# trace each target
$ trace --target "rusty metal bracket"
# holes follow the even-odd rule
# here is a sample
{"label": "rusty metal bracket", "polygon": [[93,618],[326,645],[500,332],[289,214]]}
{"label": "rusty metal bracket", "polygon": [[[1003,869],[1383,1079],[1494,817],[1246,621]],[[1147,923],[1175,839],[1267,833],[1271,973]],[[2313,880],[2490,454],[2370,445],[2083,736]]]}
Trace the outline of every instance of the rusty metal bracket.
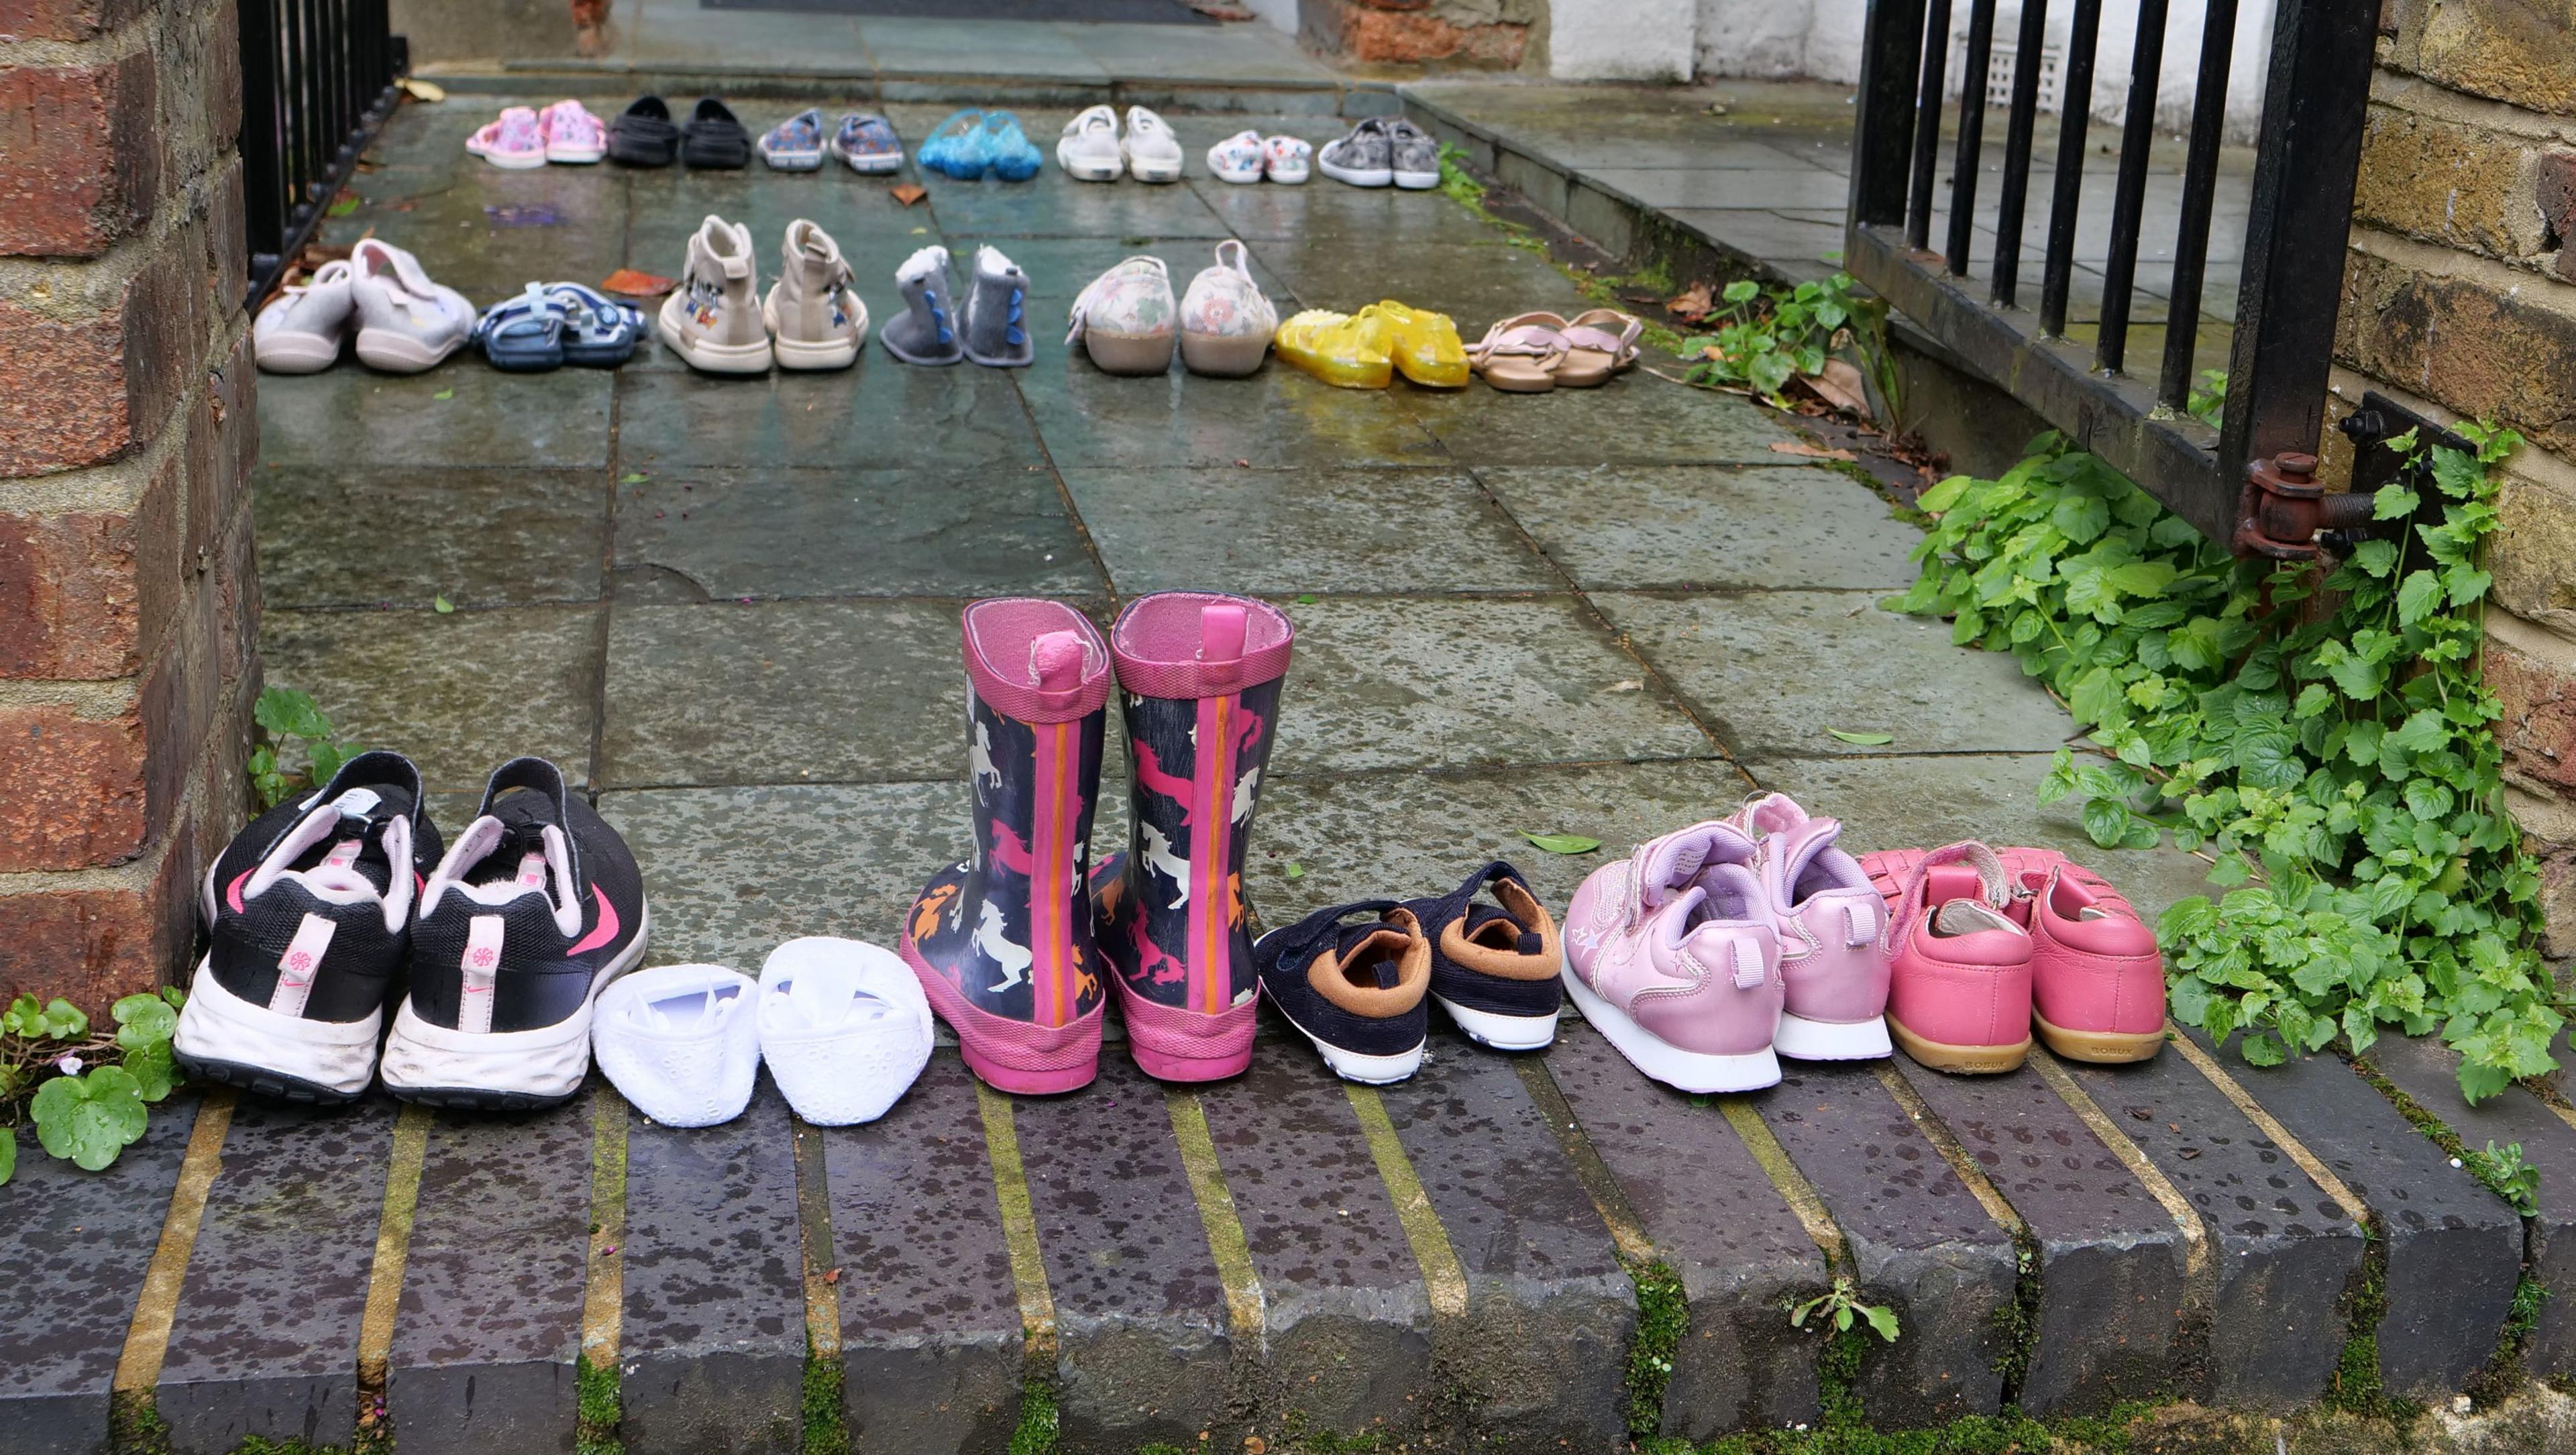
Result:
{"label": "rusty metal bracket", "polygon": [[2424,469],[2388,443],[2412,429],[2425,448],[2436,443],[2468,451],[2473,447],[2442,426],[2371,390],[2359,408],[2339,425],[2356,447],[2350,488],[2330,493],[2313,479],[2319,461],[2311,454],[2287,452],[2248,464],[2232,545],[2236,553],[2280,560],[2309,560],[2346,555],[2364,539],[2395,539],[2409,521],[2373,519],[2373,499],[2379,487]]}

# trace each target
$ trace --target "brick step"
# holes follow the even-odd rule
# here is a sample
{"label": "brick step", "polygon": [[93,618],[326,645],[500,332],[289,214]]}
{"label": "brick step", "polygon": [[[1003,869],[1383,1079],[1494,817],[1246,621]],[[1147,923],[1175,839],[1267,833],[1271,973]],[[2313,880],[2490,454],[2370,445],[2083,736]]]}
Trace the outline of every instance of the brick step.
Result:
{"label": "brick step", "polygon": [[[845,1427],[859,1450],[994,1451],[1043,1406],[1069,1452],[1381,1432],[1438,1447],[1613,1450],[1641,1422],[1691,1440],[1820,1417],[1819,1337],[1786,1315],[1845,1276],[1901,1320],[1894,1345],[1867,1336],[1850,1391],[1875,1423],[1909,1427],[2010,1406],[2049,1416],[2166,1394],[2255,1411],[2301,1406],[2372,1361],[2390,1393],[2424,1400],[2458,1388],[2495,1359],[2527,1251],[2544,1275],[2572,1253],[2576,1189],[2556,1178],[2528,1226],[2336,1059],[2256,1071],[2187,1042],[2144,1066],[2094,1069],[2044,1059],[2009,1077],[1951,1079],[1903,1062],[1791,1067],[1779,1088],[1741,1097],[1685,1097],[1645,1080],[1578,1020],[1547,1054],[1503,1058],[1440,1033],[1421,1077],[1378,1091],[1334,1082],[1299,1044],[1269,1040],[1247,1077],[1189,1092],[1151,1083],[1113,1048],[1084,1092],[1017,1102],[981,1089],[946,1050],[887,1119],[845,1130],[801,1126],[765,1084],[743,1119],[700,1131],[646,1123],[607,1088],[554,1113],[490,1118],[370,1102],[338,1113],[182,1093],[112,1173],[84,1175],[28,1146],[0,1207],[0,1455],[111,1450],[111,1403],[152,1411],[175,1455],[231,1451],[248,1436],[347,1445],[376,1397],[406,1453],[571,1450],[587,1402],[632,1453],[795,1451],[814,1420]],[[2375,1066],[2482,1146],[2489,1135],[2564,1173],[2576,1126],[2522,1091],[2463,1113],[2438,1046],[2382,1043]],[[2532,1374],[2576,1373],[2564,1314],[2527,1341]]]}

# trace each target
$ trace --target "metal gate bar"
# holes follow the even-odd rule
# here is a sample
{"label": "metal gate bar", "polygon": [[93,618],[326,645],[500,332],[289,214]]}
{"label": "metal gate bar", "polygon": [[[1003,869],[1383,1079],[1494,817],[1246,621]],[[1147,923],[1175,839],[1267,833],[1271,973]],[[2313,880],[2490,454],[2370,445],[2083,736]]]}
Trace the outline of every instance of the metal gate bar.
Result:
{"label": "metal gate bar", "polygon": [[239,0],[238,19],[244,94],[240,149],[244,164],[249,287],[245,304],[254,310],[280,282],[355,169],[357,158],[396,105],[405,45],[390,33],[386,0]]}
{"label": "metal gate bar", "polygon": [[2031,168],[2037,144],[2038,62],[2047,34],[2046,0],[2022,0],[1999,190],[1990,214],[1998,235],[1984,298],[1970,292],[1996,0],[1969,0],[1943,252],[1930,251],[1951,38],[1952,0],[1871,0],[1859,88],[1845,266],[1940,342],[2212,536],[2251,550],[2299,553],[2307,543],[2266,541],[2239,528],[2255,515],[2253,491],[2302,479],[2320,436],[2376,24],[2371,8],[2348,0],[2272,0],[2275,11],[2222,423],[2216,432],[2185,414],[2199,344],[2240,0],[2200,0],[2203,30],[2182,173],[2163,345],[2153,384],[2126,372],[2170,0],[2140,0],[2112,204],[2097,338],[2087,350],[2066,339],[2077,274],[2076,257],[2102,0],[2072,0],[2038,310],[2022,306],[2021,269]]}

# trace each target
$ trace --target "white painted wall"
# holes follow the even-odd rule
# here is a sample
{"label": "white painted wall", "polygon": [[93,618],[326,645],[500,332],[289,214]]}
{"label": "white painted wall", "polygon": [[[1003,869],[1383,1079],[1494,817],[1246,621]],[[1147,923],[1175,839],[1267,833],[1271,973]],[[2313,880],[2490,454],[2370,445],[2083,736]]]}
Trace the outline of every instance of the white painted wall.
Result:
{"label": "white painted wall", "polygon": [[[1866,0],[1697,0],[1696,74],[1703,77],[1807,77],[1849,83],[1859,78]],[[2206,10],[2191,0],[2172,0],[2158,78],[2157,124],[2165,131],[2188,128]],[[2230,138],[2249,141],[2259,127],[2273,9],[2257,0],[2239,4],[2228,96]],[[2092,102],[2093,115],[2113,122],[2125,117],[2139,10],[2138,0],[2105,0],[2097,45]],[[1967,0],[1954,3],[1952,93],[1964,79],[1955,74],[1967,27]],[[2062,51],[2068,40],[2070,6],[2052,5],[2047,34]],[[1995,38],[2006,44],[2016,35],[2018,6],[1999,6]],[[1565,26],[1568,12],[1592,10],[1603,0],[1555,0],[1556,25]]]}
{"label": "white painted wall", "polygon": [[1701,0],[1552,0],[1548,40],[1550,76],[1566,80],[1688,81],[1695,66],[1695,37]]}
{"label": "white painted wall", "polygon": [[1300,13],[1299,8],[1300,0],[1239,0],[1254,14],[1274,27],[1293,36],[1298,32]]}

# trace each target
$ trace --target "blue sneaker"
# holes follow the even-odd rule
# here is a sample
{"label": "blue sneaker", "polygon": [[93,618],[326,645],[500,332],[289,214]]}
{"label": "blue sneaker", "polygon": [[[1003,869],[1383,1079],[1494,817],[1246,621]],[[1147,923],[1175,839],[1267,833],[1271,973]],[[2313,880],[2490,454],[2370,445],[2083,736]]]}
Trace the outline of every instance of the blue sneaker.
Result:
{"label": "blue sneaker", "polygon": [[832,154],[839,157],[855,172],[865,175],[888,175],[899,171],[903,160],[900,142],[887,119],[877,114],[855,112],[842,115],[828,146]]}
{"label": "blue sneaker", "polygon": [[546,296],[564,312],[563,361],[569,364],[612,368],[627,362],[644,335],[644,320],[640,310],[577,282],[563,281],[547,285]]}
{"label": "blue sneaker", "polygon": [[824,156],[824,123],[820,110],[810,108],[775,126],[759,138],[756,147],[769,168],[786,171],[810,171],[820,169]]}

